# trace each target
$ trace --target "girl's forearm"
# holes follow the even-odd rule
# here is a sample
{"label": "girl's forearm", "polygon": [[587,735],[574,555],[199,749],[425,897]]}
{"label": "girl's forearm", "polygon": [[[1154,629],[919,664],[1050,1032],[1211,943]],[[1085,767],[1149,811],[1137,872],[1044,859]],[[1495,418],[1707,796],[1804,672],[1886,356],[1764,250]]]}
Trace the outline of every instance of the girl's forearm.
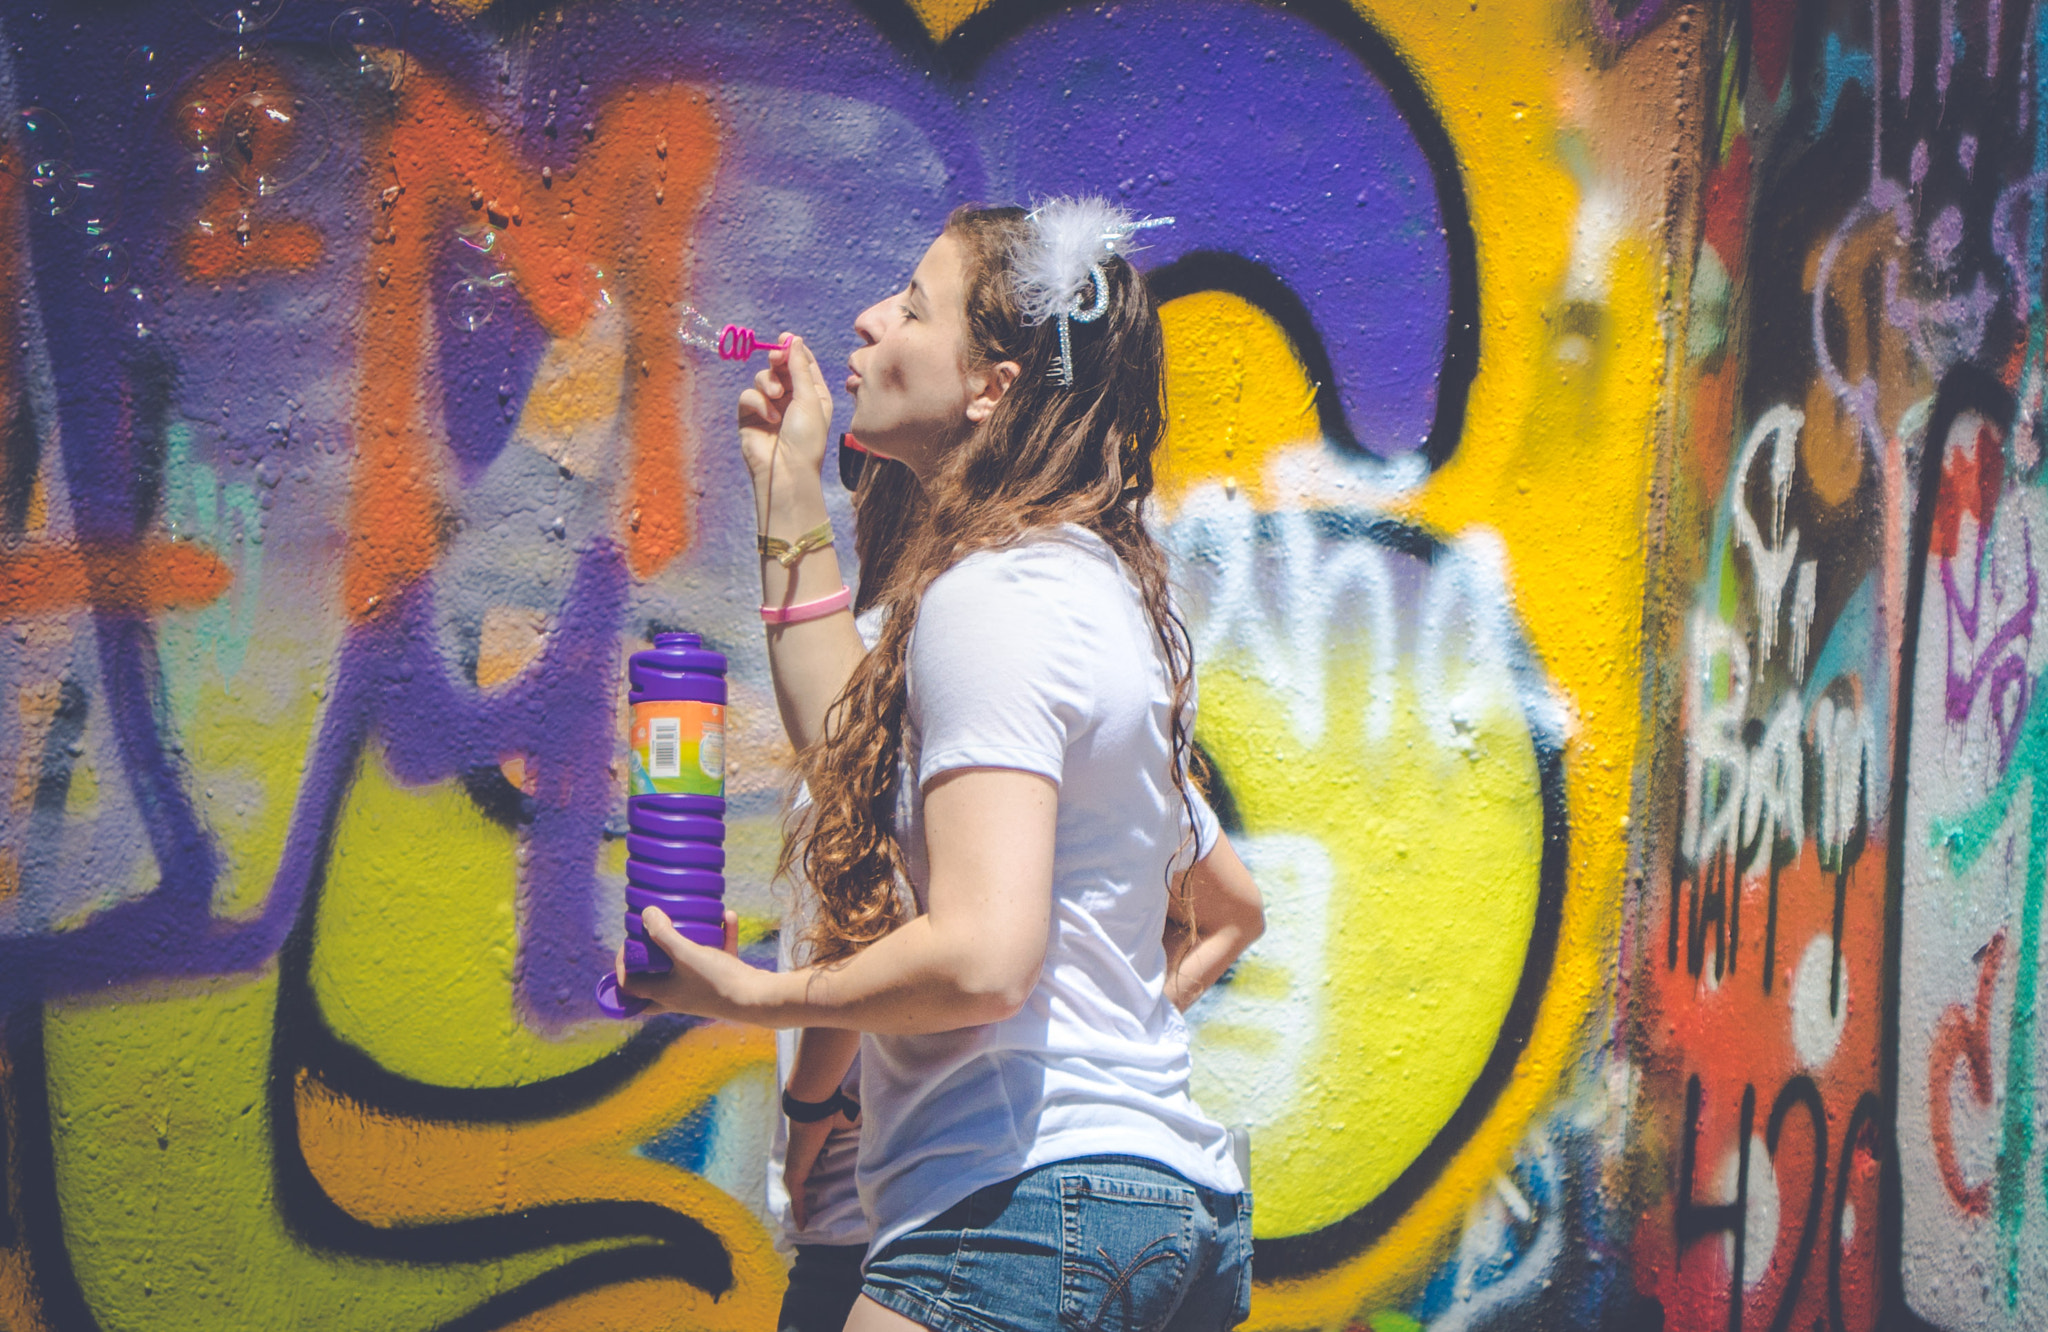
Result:
{"label": "girl's forearm", "polygon": [[1186,942],[1177,953],[1170,949],[1166,989],[1167,999],[1184,1012],[1223,976],[1254,939],[1243,930],[1227,926]]}
{"label": "girl's forearm", "polygon": [[801,1032],[785,1089],[797,1100],[815,1103],[829,1100],[845,1078],[859,1049],[860,1035],[858,1030],[812,1027]]}
{"label": "girl's forearm", "polygon": [[[837,613],[792,624],[766,624],[768,653],[780,716],[793,747],[802,750],[821,736],[825,715],[865,653],[849,613]],[[778,453],[777,461],[755,481],[758,532],[791,543],[829,520],[819,477],[801,466],[784,466]],[[846,585],[835,549],[827,547],[810,551],[787,567],[770,555],[761,555],[762,605],[772,607],[802,605],[830,596]]]}
{"label": "girl's forearm", "polygon": [[724,993],[711,1016],[770,1027],[823,1027],[884,1034],[929,1034],[996,1022],[1015,1014],[1028,996],[1037,971],[1025,982],[1019,968],[992,956],[988,941],[953,941],[941,936],[928,914],[915,918],[841,964],[774,973],[750,971]]}

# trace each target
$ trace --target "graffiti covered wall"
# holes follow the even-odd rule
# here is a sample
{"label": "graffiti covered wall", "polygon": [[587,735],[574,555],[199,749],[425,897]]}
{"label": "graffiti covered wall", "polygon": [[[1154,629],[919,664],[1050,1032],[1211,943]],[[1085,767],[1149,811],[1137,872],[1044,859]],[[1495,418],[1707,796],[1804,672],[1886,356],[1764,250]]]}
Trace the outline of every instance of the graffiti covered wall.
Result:
{"label": "graffiti covered wall", "polygon": [[2048,92],[2040,17],[2020,0],[1885,4],[1143,0],[1118,5],[810,0],[781,5],[167,0],[60,6],[6,0],[0,11],[0,1328],[761,1328],[785,1280],[759,1200],[774,1088],[766,1034],[664,1020],[627,1028],[597,1018],[588,987],[613,950],[623,888],[622,663],[661,628],[698,629],[733,658],[731,886],[750,956],[771,957],[783,748],[753,614],[752,514],[729,425],[741,373],[678,340],[685,307],[850,350],[852,313],[897,285],[953,205],[1098,190],[1175,221],[1144,255],[1169,338],[1170,469],[1159,509],[1196,641],[1218,806],[1268,896],[1269,934],[1192,1014],[1200,1100],[1253,1135],[1259,1328],[2038,1327],[2048,1315],[2048,1220],[2035,1015],[2047,842],[2032,779],[2048,765],[2035,642]]}

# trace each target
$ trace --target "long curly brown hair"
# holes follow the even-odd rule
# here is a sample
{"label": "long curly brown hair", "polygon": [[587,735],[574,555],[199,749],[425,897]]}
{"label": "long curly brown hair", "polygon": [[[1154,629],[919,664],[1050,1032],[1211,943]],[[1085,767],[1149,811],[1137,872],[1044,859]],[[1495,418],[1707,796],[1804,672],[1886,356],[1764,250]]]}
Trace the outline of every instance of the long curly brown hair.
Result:
{"label": "long curly brown hair", "polygon": [[972,552],[1015,544],[1038,531],[1072,522],[1095,533],[1115,552],[1138,585],[1173,692],[1170,743],[1175,787],[1189,805],[1190,765],[1198,760],[1187,727],[1193,663],[1188,634],[1169,597],[1166,556],[1143,519],[1165,426],[1163,335],[1155,304],[1141,274],[1121,256],[1106,262],[1109,313],[1091,324],[1073,323],[1073,384],[1063,387],[1052,375],[1060,347],[1056,323],[1025,324],[1010,276],[1014,258],[1032,237],[1028,214],[1020,208],[960,208],[944,228],[961,245],[966,263],[967,367],[1015,361],[1022,369],[985,422],[961,438],[922,486],[903,464],[870,455],[856,495],[856,545],[862,572],[860,605],[888,607],[880,635],[828,712],[823,737],[798,756],[798,776],[809,786],[812,808],[785,841],[779,872],[800,868],[816,897],[804,943],[816,964],[843,960],[890,932],[905,918],[903,852],[894,835],[908,646],[924,593],[934,579]]}

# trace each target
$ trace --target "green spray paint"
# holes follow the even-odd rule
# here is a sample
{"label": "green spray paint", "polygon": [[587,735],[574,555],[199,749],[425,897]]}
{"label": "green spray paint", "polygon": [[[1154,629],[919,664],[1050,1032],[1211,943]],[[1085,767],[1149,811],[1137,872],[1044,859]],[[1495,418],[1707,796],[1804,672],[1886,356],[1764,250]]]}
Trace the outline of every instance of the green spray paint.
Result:
{"label": "green spray paint", "polygon": [[[2029,783],[2028,849],[2012,1016],[2008,1036],[2007,1066],[1996,1190],[1998,1224],[2005,1254],[2007,1308],[2016,1308],[2019,1282],[2019,1240],[2025,1213],[2026,1172],[2034,1147],[2032,1076],[2029,1061],[2034,1041],[2040,918],[2048,866],[2048,706],[2033,706],[2029,711],[2019,743],[2002,778],[1980,806],[1958,820],[1934,823],[1933,843],[1946,846],[1953,869],[1966,872],[1995,839],[2023,779]],[[2035,699],[2048,684],[2048,671],[2034,681]]]}

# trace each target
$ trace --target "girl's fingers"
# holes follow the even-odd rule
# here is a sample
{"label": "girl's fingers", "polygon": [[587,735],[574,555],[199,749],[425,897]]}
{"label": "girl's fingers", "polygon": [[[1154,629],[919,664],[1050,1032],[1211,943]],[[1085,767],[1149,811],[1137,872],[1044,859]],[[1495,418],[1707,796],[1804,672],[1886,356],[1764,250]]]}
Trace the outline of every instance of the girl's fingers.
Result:
{"label": "girl's fingers", "polygon": [[738,957],[738,917],[736,911],[728,909],[723,914],[722,922],[723,928],[723,950],[733,956]]}
{"label": "girl's fingers", "polygon": [[782,413],[755,388],[750,388],[742,392],[740,399],[740,418],[743,424],[757,423],[771,429],[779,426]]}
{"label": "girl's fingers", "polygon": [[686,942],[674,928],[668,916],[658,907],[649,906],[643,909],[641,917],[648,939],[655,941],[673,960],[681,950],[676,946]]}

